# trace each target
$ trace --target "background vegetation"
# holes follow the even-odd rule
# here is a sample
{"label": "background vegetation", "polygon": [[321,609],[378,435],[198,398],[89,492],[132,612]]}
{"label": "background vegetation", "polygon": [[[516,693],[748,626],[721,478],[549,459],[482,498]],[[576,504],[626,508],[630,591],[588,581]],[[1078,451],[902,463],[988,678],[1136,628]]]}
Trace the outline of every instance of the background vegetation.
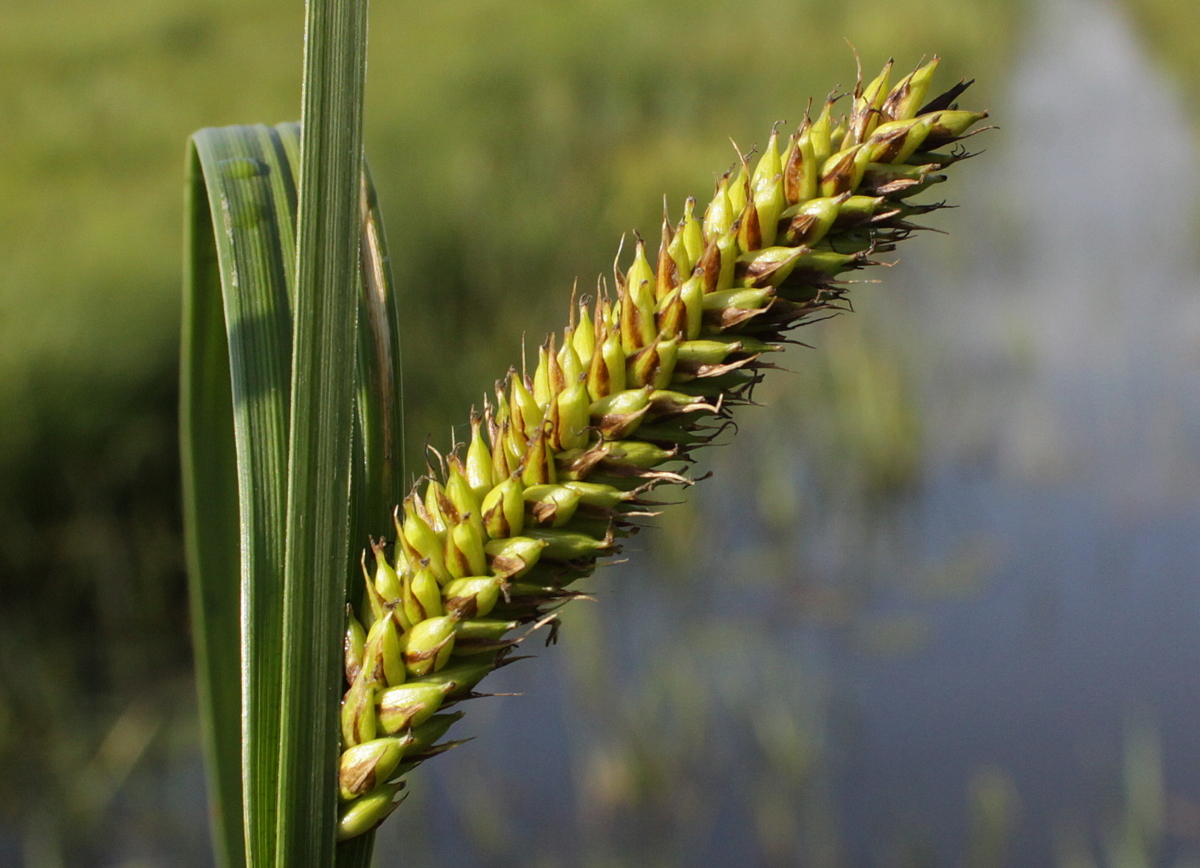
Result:
{"label": "background vegetation", "polygon": [[[6,0],[0,7],[0,475],[0,812],[0,864],[207,864],[179,534],[175,415],[183,143],[196,127],[296,118],[299,106],[301,4],[236,0]],[[727,135],[748,148],[774,119],[798,120],[802,97],[853,84],[849,38],[871,68],[893,53],[903,69],[935,50],[945,58],[943,80],[978,76],[971,105],[1000,104],[1035,6],[1012,0],[832,0],[508,2],[463,0],[446,4],[377,3],[373,9],[366,148],[381,194],[398,283],[407,294],[406,393],[412,467],[428,431],[436,445],[514,358],[521,339],[558,324],[574,278],[585,289],[610,266],[616,239],[633,227],[653,238],[665,192],[675,215],[685,194],[705,195],[713,171],[732,161]],[[869,315],[788,366],[813,372],[772,389],[778,411],[751,431],[746,460],[726,460],[719,478],[755,478],[753,509],[763,517],[753,546],[729,545],[749,560],[679,567],[703,521],[694,508],[677,512],[648,560],[678,600],[724,599],[694,576],[744,571],[787,578],[800,519],[829,511],[883,523],[927,478],[920,433],[928,423],[908,371],[915,363],[904,333]],[[740,653],[709,659],[711,640],[674,632],[666,643],[700,680],[715,678],[709,699],[668,669],[621,657],[591,612],[571,623],[563,666],[573,666],[575,699],[594,714],[596,730],[553,761],[583,769],[595,809],[583,831],[601,865],[623,864],[657,826],[682,830],[644,865],[698,857],[679,842],[704,813],[702,793],[720,785],[654,740],[747,698],[722,688],[744,667],[791,666],[792,652],[748,634],[735,637]],[[819,769],[828,705],[799,688],[767,698],[753,762],[778,772],[756,798],[763,864],[788,864],[803,837],[810,864],[841,864],[838,822]],[[526,840],[479,806],[487,800],[466,785],[415,799],[404,825],[413,848],[459,865],[437,836],[448,831],[502,866]],[[1187,0],[1126,0],[1122,6],[1143,41],[1195,103],[1200,20]],[[982,838],[1006,827],[1007,778],[984,774],[974,790]],[[816,592],[801,601],[809,615],[858,630],[860,599]],[[927,625],[896,618],[866,638],[884,652],[919,644]],[[764,457],[793,451],[807,437],[800,492]],[[959,552],[958,575],[985,574],[989,551],[985,544]],[[450,811],[464,820],[417,835],[415,823]],[[805,829],[771,820],[805,805]],[[605,763],[606,752],[633,751],[645,764]],[[613,843],[607,832],[636,813],[625,840]],[[538,773],[530,745],[515,751]],[[588,704],[589,691],[615,701]]]}

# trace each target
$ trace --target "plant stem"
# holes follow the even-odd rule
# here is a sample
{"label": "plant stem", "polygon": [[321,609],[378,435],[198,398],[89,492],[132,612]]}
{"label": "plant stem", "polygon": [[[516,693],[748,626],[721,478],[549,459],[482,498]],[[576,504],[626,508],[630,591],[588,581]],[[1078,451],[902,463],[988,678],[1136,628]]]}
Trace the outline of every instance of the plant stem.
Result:
{"label": "plant stem", "polygon": [[334,864],[336,812],[336,767],[340,689],[339,642],[343,626],[344,577],[348,562],[348,527],[353,395],[359,276],[359,189],[362,166],[362,113],[366,50],[367,0],[309,0],[307,5],[297,241],[297,282],[294,303],[294,331],[284,586],[283,678],[275,864],[324,866]]}

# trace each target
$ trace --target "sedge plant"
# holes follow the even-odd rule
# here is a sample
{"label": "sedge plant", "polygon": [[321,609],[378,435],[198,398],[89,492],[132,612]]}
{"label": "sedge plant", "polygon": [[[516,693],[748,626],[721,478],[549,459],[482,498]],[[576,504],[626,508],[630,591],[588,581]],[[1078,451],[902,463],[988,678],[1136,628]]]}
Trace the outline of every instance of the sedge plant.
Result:
{"label": "sedge plant", "polygon": [[427,472],[412,490],[402,489],[398,316],[380,215],[360,153],[366,14],[363,0],[311,0],[308,5],[302,123],[201,130],[189,149],[189,263],[184,322],[183,438],[189,569],[217,854],[225,866],[367,865],[375,829],[400,802],[407,772],[456,743],[446,735],[485,675],[508,662],[526,631],[552,622],[557,609],[581,593],[573,587],[659,507],[651,492],[660,485],[687,485],[690,454],[724,432],[796,328],[844,310],[849,273],[876,264],[941,204],[910,200],[945,179],[944,170],[968,155],[959,143],[987,113],[957,109],[964,82],[930,99],[937,59],[896,77],[891,64],[840,100],[832,95],[787,135],[775,127],[761,155],[739,155],[704,209],[688,198],[677,220],[665,214],[656,253],[638,236],[593,297],[574,299],[567,328],[540,344],[535,364],[511,368],[470,416],[467,441],[431,455]]}

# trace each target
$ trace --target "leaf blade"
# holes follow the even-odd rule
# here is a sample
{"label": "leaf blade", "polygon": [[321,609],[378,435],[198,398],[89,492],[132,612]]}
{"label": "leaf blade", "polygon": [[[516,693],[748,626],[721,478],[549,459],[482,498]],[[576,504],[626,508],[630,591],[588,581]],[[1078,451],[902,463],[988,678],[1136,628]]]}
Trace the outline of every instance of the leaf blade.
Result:
{"label": "leaf blade", "polygon": [[348,549],[353,407],[359,275],[359,187],[362,170],[362,114],[366,37],[366,0],[310,0],[307,9],[297,237],[297,254],[286,525],[288,542],[284,565],[283,656],[275,865],[329,865],[334,861],[337,802],[335,780],[341,686],[339,651]]}
{"label": "leaf blade", "polygon": [[241,702],[239,645],[221,640],[239,631],[239,563],[236,455],[231,411],[232,403],[220,271],[203,175],[194,144],[189,144],[185,215],[186,224],[183,317],[181,343],[180,420],[186,559],[200,717],[205,752],[213,842],[218,866],[240,868],[245,865],[241,779]]}
{"label": "leaf blade", "polygon": [[[236,459],[239,569],[238,574],[238,612],[240,705],[239,728],[241,815],[245,863],[252,866],[269,864],[275,856],[274,819],[277,799],[279,711],[282,634],[282,586],[292,331],[289,279],[294,248],[294,183],[287,155],[277,132],[262,125],[204,129],[193,135],[193,145],[208,195],[210,225],[221,278],[229,392],[226,414],[231,417]],[[216,786],[224,794],[231,785],[221,778]],[[229,776],[223,766],[217,774]]]}

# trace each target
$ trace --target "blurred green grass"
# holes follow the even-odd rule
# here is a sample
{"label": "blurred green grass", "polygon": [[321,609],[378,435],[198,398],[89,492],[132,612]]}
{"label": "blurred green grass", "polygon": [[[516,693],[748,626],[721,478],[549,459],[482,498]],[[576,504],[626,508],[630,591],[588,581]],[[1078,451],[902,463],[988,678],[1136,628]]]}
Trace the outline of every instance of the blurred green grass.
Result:
{"label": "blurred green grass", "polygon": [[[1130,0],[1128,6],[1134,20],[1153,54],[1184,90],[1188,104],[1195,106],[1200,96],[1200,5],[1188,0]],[[1192,117],[1193,127],[1200,128],[1200,117]]]}

